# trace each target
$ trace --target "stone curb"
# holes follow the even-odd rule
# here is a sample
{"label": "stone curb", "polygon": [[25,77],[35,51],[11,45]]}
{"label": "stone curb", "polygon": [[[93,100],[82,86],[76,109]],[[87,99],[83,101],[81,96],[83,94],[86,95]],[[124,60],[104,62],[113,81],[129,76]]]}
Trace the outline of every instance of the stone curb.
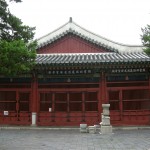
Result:
{"label": "stone curb", "polygon": [[33,126],[35,127],[31,126],[0,126],[0,130],[8,130],[6,129],[10,130],[8,129],[12,130],[10,129],[15,130],[72,130],[79,129],[79,127],[37,127]]}
{"label": "stone curb", "polygon": [[[11,130],[80,130],[80,127],[47,127],[31,126],[0,126],[0,130],[8,130],[6,129]],[[113,130],[135,130],[146,129],[150,129],[150,126],[116,126],[118,127],[114,126],[113,125]]]}
{"label": "stone curb", "polygon": [[150,126],[122,126],[120,127],[113,127],[113,130],[135,130],[146,129],[150,129]]}

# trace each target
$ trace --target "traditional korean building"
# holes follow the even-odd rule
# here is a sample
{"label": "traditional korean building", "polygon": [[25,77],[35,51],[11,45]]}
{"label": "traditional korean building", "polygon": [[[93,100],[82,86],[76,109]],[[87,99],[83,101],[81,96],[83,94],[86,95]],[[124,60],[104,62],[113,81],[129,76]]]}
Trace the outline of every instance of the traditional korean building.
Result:
{"label": "traditional korean building", "polygon": [[150,77],[149,73],[150,69],[150,59],[143,51],[143,47],[141,46],[126,45],[115,42],[93,33],[85,29],[74,22],[70,18],[69,22],[52,32],[38,39],[38,46],[37,51],[36,66],[31,74],[21,75],[16,78],[12,78],[0,77],[0,124],[32,125],[57,126],[77,126],[81,123],[86,123],[89,125],[99,124],[101,122],[102,104],[110,103],[110,116],[112,125],[150,125]]}

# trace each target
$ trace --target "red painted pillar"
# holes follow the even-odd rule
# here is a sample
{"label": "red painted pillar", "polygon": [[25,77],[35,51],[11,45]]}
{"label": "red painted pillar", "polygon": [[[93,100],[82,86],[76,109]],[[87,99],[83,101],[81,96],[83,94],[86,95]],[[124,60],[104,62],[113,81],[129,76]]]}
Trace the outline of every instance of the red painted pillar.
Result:
{"label": "red painted pillar", "polygon": [[[101,75],[101,79],[99,85],[100,83],[99,90],[100,88],[99,99],[99,107],[98,107],[100,115],[101,116],[102,110],[102,104],[107,104],[108,102],[107,94],[106,81],[106,77],[104,72],[102,72]],[[100,118],[101,121],[101,117]]]}
{"label": "red painted pillar", "polygon": [[[150,90],[150,76],[149,78],[149,92]],[[150,115],[149,116],[149,126],[150,124]],[[150,110],[149,109],[149,114],[150,114]],[[149,97],[150,99],[150,94]]]}
{"label": "red painted pillar", "polygon": [[85,92],[82,92],[82,122],[85,122]]}
{"label": "red painted pillar", "polygon": [[32,115],[31,113],[32,117],[32,126],[36,126],[37,124],[37,106],[38,108],[37,94],[38,85],[37,80],[35,76],[33,76],[32,85],[31,84],[32,91],[31,106],[31,111]]}
{"label": "red painted pillar", "polygon": [[122,119],[123,115],[123,107],[122,94],[122,90],[120,90],[119,93],[119,103],[120,115],[120,120],[123,120],[123,117]]}
{"label": "red painted pillar", "polygon": [[52,96],[52,122],[56,121],[55,120],[55,93],[53,91]]}
{"label": "red painted pillar", "polygon": [[70,119],[70,113],[69,100],[69,92],[67,92],[67,120],[69,123]]}
{"label": "red painted pillar", "polygon": [[102,104],[107,104],[108,102],[107,94],[107,90],[106,85],[107,87],[106,82],[106,77],[104,72],[102,72],[101,75],[101,96]]}
{"label": "red painted pillar", "polygon": [[17,117],[18,122],[19,120],[19,93],[20,92],[16,91],[16,107]]}
{"label": "red painted pillar", "polygon": [[55,93],[53,91],[52,96],[52,112],[56,111],[55,110]]}
{"label": "red painted pillar", "polygon": [[102,107],[102,79],[100,78],[99,82],[99,86],[98,99],[98,110],[100,118],[99,117],[101,123],[101,119]]}

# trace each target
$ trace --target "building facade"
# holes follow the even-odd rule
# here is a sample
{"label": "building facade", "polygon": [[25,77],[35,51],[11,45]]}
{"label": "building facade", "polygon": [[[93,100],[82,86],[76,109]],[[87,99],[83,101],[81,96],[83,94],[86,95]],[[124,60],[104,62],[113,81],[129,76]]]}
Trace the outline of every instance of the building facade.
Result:
{"label": "building facade", "polygon": [[107,39],[91,32],[78,25],[70,19],[67,23],[54,31],[38,39],[38,44],[36,61],[36,65],[33,71],[29,74],[20,75],[16,78],[12,78],[0,77],[0,124],[30,125],[49,126],[77,126],[81,123],[86,123],[89,125],[99,124],[101,122],[102,104],[110,103],[110,117],[112,125],[150,125],[150,77],[149,73],[150,69],[150,59],[143,51],[143,46],[132,46],[120,44]]}

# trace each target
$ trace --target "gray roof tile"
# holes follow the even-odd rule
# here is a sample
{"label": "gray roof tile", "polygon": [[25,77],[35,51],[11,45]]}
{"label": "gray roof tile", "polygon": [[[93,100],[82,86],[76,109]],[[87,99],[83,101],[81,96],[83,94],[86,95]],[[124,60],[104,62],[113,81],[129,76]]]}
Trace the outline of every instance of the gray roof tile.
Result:
{"label": "gray roof tile", "polygon": [[66,54],[37,54],[36,61],[36,63],[40,65],[41,64],[45,65],[46,64],[50,64],[48,65],[55,64],[59,65],[72,64],[91,64],[98,63],[96,64],[103,63],[110,63],[129,62],[150,62],[150,57],[149,57],[144,53],[127,53],[123,54],[115,53],[78,53],[68,54],[64,53]]}

